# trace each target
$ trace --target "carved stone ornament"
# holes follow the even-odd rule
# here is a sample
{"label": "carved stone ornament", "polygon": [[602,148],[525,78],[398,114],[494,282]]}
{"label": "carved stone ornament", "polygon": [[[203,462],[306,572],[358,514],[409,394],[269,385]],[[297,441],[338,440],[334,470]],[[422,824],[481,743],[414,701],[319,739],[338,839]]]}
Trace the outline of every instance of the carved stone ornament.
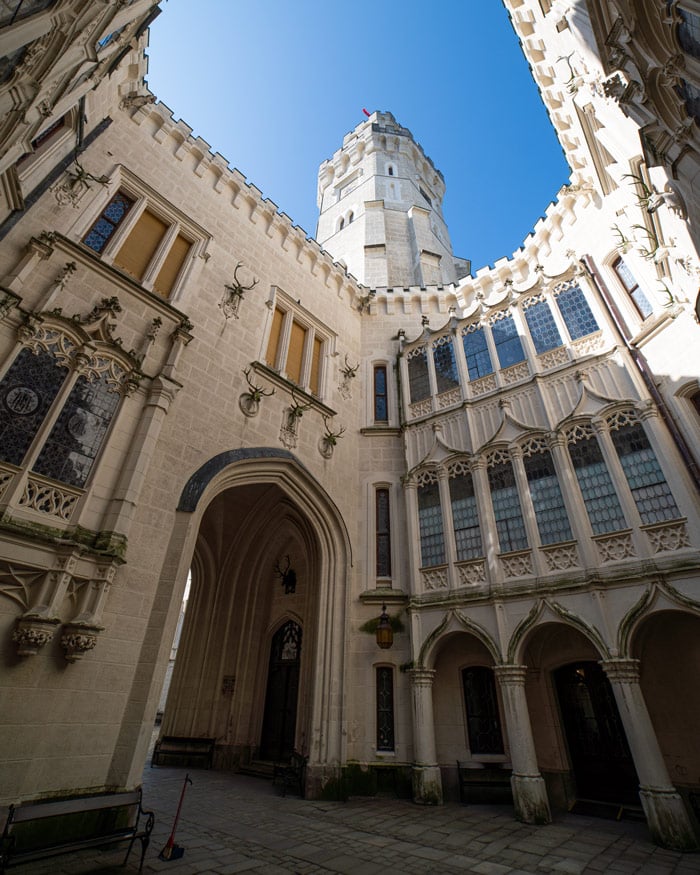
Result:
{"label": "carved stone ornament", "polygon": [[60,618],[48,618],[30,614],[19,618],[16,623],[16,627],[12,634],[12,640],[17,646],[17,652],[20,657],[36,655],[47,643],[51,641],[60,622]]}
{"label": "carved stone ornament", "polygon": [[104,627],[77,622],[65,624],[63,633],[61,637],[61,644],[66,660],[72,663],[82,659],[85,653],[95,648],[99,632],[103,631]]}

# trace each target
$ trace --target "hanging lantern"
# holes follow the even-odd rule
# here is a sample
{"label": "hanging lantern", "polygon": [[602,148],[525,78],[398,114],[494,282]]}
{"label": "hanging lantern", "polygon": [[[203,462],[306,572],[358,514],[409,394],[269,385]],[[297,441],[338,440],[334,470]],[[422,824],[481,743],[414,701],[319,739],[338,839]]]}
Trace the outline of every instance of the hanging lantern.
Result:
{"label": "hanging lantern", "polygon": [[382,608],[382,612],[379,619],[376,631],[376,637],[377,645],[382,649],[390,649],[393,643],[393,632],[389,616],[386,611],[385,603]]}

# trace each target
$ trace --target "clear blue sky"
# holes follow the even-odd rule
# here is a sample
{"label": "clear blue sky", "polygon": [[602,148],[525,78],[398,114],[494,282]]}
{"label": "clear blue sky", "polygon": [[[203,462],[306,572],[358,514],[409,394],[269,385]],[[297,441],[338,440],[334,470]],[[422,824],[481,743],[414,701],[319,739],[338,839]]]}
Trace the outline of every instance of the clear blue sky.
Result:
{"label": "clear blue sky", "polygon": [[316,190],[318,165],[341,146],[343,135],[364,119],[362,109],[391,111],[411,132],[444,175],[447,188],[444,210],[456,255],[472,259],[473,270],[515,251],[563,184],[568,181],[569,171],[503,6],[498,0],[356,0],[352,4],[314,0],[169,0],[151,28],[148,83],[155,94],[202,137],[310,235],[316,233]]}

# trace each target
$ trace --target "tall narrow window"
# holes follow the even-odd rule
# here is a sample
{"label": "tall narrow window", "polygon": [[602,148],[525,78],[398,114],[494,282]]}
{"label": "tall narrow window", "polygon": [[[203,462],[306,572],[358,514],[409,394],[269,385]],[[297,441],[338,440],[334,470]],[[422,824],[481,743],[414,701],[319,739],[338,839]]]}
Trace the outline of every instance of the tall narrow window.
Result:
{"label": "tall narrow window", "polygon": [[150,263],[154,257],[159,246],[168,229],[167,223],[148,210],[144,210],[131,230],[114,258],[114,265],[122,269],[137,280],[142,280]]}
{"label": "tall narrow window", "polygon": [[444,534],[440,500],[439,483],[430,483],[419,487],[417,491],[421,556],[421,564],[425,567],[444,564],[445,558]]}
{"label": "tall narrow window", "polygon": [[538,355],[562,345],[561,337],[553,317],[548,303],[542,299],[528,306],[524,306],[525,317],[532,340]]}
{"label": "tall narrow window", "polygon": [[274,368],[279,367],[278,362],[279,346],[284,319],[285,314],[279,307],[275,307],[274,315],[265,358],[267,364]]}
{"label": "tall narrow window", "polygon": [[533,454],[524,458],[524,465],[541,541],[545,545],[572,539],[572,534],[562,494],[550,452],[545,450]]}
{"label": "tall narrow window", "polygon": [[153,290],[167,299],[176,281],[190,250],[192,243],[182,235],[178,234],[169,250],[167,255],[159,271],[154,283]]}
{"label": "tall narrow window", "polygon": [[136,201],[123,191],[119,191],[110,201],[85,237],[83,242],[97,253],[101,253]]}
{"label": "tall narrow window", "polygon": [[504,751],[497,695],[493,671],[487,667],[478,666],[463,669],[462,676],[470,754],[502,754]]}
{"label": "tall narrow window", "polygon": [[50,352],[45,350],[33,351],[25,347],[19,353],[0,383],[0,459],[14,465],[20,465],[68,374],[68,368],[60,364]]}
{"label": "tall narrow window", "polygon": [[512,315],[505,315],[504,317],[494,321],[491,326],[492,334],[499,362],[501,368],[506,368],[524,360],[525,356],[520,338]]}
{"label": "tall narrow window", "polygon": [[376,739],[377,751],[393,751],[395,747],[393,668],[380,666],[376,668],[376,728],[377,732]]}
{"label": "tall narrow window", "polygon": [[451,478],[449,482],[451,504],[458,562],[477,558],[483,556],[483,549],[473,481],[471,474],[466,472],[460,475]]}
{"label": "tall narrow window", "polygon": [[70,393],[56,422],[33,468],[34,472],[68,484],[81,487],[85,484],[101,447],[111,421],[119,404],[120,396],[109,383],[109,374],[103,374],[91,382],[85,375],[81,375]]}
{"label": "tall narrow window", "polygon": [[483,327],[475,323],[465,329],[463,335],[463,346],[467,362],[468,371],[470,380],[476,380],[494,372]]}
{"label": "tall narrow window", "polygon": [[459,385],[459,379],[452,341],[449,337],[442,337],[433,344],[433,358],[435,369],[437,388],[438,393],[447,391]]}
{"label": "tall narrow window", "polygon": [[312,394],[318,396],[320,392],[320,378],[321,356],[323,343],[321,338],[314,336],[313,341],[311,366],[309,382],[309,387]]}
{"label": "tall narrow window", "polygon": [[611,436],[643,524],[649,524],[677,518],[681,515],[641,423],[630,423],[612,431]]}
{"label": "tall narrow window", "polygon": [[376,555],[376,576],[386,578],[391,577],[391,541],[390,518],[390,496],[388,488],[377,488],[375,495]]}
{"label": "tall narrow window", "polygon": [[500,548],[503,553],[525,549],[529,546],[513,469],[511,462],[507,461],[494,465],[488,469],[488,477]]}
{"label": "tall narrow window", "polygon": [[652,314],[653,309],[648,299],[634,277],[628,266],[621,257],[614,262],[612,266],[619,280],[632,300],[640,316],[645,319]]}
{"label": "tall narrow window", "polygon": [[554,289],[554,295],[561,314],[572,341],[599,330],[599,326],[583,293],[579,286],[562,287]]}
{"label": "tall narrow window", "polygon": [[412,404],[431,396],[427,357],[425,347],[421,347],[408,353],[408,369],[410,400]]}
{"label": "tall narrow window", "polygon": [[374,367],[374,420],[381,423],[388,422],[388,407],[387,384],[387,369],[385,365],[378,365]]}
{"label": "tall narrow window", "polygon": [[597,439],[593,434],[587,437],[578,438],[575,443],[569,443],[569,453],[594,534],[602,534],[626,528],[626,521],[610,475],[603,458]]}
{"label": "tall narrow window", "polygon": [[307,332],[306,329],[295,320],[293,319],[291,329],[285,369],[288,379],[295,383],[300,384],[303,364],[305,344]]}

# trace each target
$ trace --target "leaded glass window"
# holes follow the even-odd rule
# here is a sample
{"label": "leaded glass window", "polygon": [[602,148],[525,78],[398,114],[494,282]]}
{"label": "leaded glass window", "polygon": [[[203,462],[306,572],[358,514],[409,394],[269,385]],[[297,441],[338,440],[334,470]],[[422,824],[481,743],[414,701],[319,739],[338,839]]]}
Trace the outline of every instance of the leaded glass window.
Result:
{"label": "leaded glass window", "polygon": [[378,751],[391,751],[395,750],[394,729],[394,706],[393,669],[389,667],[376,667],[376,721],[377,735],[376,742]]}
{"label": "leaded glass window", "polygon": [[135,203],[134,199],[120,191],[107,205],[84,239],[83,242],[97,253],[101,253],[110,239]]}
{"label": "leaded glass window", "polygon": [[377,488],[375,495],[376,554],[376,577],[391,577],[390,511],[389,488]]}
{"label": "leaded glass window", "polygon": [[438,393],[446,391],[459,385],[459,378],[452,341],[448,338],[442,338],[433,345],[433,359],[435,368],[437,388]]}
{"label": "leaded glass window", "polygon": [[28,348],[22,348],[0,383],[0,459],[19,467],[68,373],[68,369],[58,363],[55,357],[48,351],[40,350],[35,353]]}
{"label": "leaded glass window", "polygon": [[488,349],[487,341],[483,327],[471,325],[463,335],[463,344],[470,380],[476,380],[493,372],[493,367]]}
{"label": "leaded glass window", "polygon": [[543,353],[562,345],[561,337],[551,312],[549,305],[546,301],[539,301],[524,309],[526,320],[537,354]]}
{"label": "leaded glass window", "polygon": [[653,309],[648,299],[638,284],[634,276],[627,265],[622,258],[618,258],[613,264],[613,268],[618,278],[628,293],[640,315],[645,319],[652,314]]}
{"label": "leaded glass window", "polygon": [[440,494],[438,482],[419,486],[417,491],[421,555],[421,564],[425,567],[444,564],[445,558],[444,532],[440,501]]}
{"label": "leaded glass window", "polygon": [[560,312],[565,323],[571,339],[575,340],[579,338],[598,331],[599,327],[588,303],[582,291],[579,286],[572,286],[561,291],[555,290],[555,296]]}
{"label": "leaded glass window", "polygon": [[84,375],[80,376],[69,395],[57,420],[46,441],[33,469],[37,473],[68,484],[81,487],[85,484],[121,397],[108,382],[108,374],[103,374],[92,382]]}
{"label": "leaded glass window", "polygon": [[569,445],[569,453],[594,534],[602,534],[626,528],[627,524],[615,489],[601,452],[599,444],[594,435],[587,438],[582,438]]}
{"label": "leaded glass window", "polygon": [[425,399],[431,395],[426,351],[424,347],[409,353],[408,368],[410,399],[412,403]]}
{"label": "leaded glass window", "polygon": [[487,667],[478,666],[463,669],[462,676],[469,746],[471,754],[502,754],[504,750],[496,689],[493,671]]}
{"label": "leaded glass window", "polygon": [[545,545],[573,539],[572,533],[552,457],[550,451],[544,450],[524,458],[524,466],[527,478],[541,542]]}
{"label": "leaded glass window", "polygon": [[675,90],[683,101],[687,112],[690,117],[694,119],[696,123],[700,123],[700,90],[692,83],[685,79],[681,78]]}
{"label": "leaded glass window", "polygon": [[700,60],[700,16],[678,6],[677,5],[676,10],[681,20],[677,26],[677,33],[678,41],[683,51]]}
{"label": "leaded glass window", "polygon": [[468,472],[456,477],[451,478],[449,482],[451,504],[458,561],[468,560],[484,556],[483,551],[479,520],[472,476]]}
{"label": "leaded glass window", "polygon": [[493,322],[491,328],[498,358],[501,368],[506,368],[524,360],[525,356],[520,338],[512,315],[508,315]]}
{"label": "leaded glass window", "polygon": [[678,508],[641,423],[635,423],[624,426],[612,432],[611,436],[643,524],[650,524],[680,517]]}
{"label": "leaded glass window", "polygon": [[488,469],[488,477],[500,548],[502,553],[526,549],[528,545],[527,536],[516,484],[512,463],[508,461],[494,465]]}
{"label": "leaded glass window", "polygon": [[388,417],[387,375],[387,369],[385,365],[379,365],[374,367],[374,420],[377,422],[388,422]]}

